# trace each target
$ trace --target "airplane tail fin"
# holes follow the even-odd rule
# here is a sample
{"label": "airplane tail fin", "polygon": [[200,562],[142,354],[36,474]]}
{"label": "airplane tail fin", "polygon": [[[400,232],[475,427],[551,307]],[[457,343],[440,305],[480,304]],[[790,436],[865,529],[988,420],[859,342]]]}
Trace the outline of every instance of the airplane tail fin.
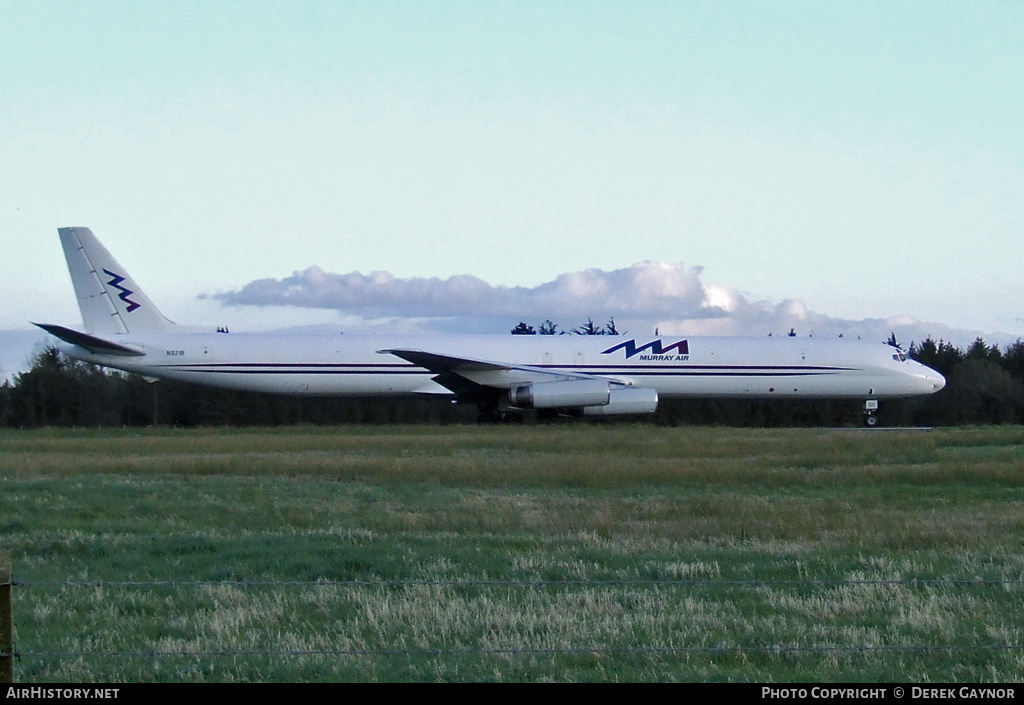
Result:
{"label": "airplane tail fin", "polygon": [[58,230],[85,327],[89,334],[102,335],[168,331],[176,325],[163,316],[125,270],[99,241],[88,227],[58,228]]}

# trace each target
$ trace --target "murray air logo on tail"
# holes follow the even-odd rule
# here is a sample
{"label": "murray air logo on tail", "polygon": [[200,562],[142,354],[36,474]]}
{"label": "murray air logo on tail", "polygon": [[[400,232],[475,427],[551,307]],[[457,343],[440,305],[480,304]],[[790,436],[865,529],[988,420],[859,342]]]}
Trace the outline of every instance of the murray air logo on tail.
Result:
{"label": "murray air logo on tail", "polygon": [[[635,338],[605,350],[600,354],[609,354],[624,349],[628,359],[649,350],[650,354],[642,354],[640,359],[659,361],[670,360],[675,361],[688,359],[688,341],[685,339],[664,347],[660,338],[637,348]],[[674,349],[676,354],[671,354]]]}
{"label": "murray air logo on tail", "polygon": [[141,305],[128,298],[135,292],[121,285],[125,278],[106,269],[103,269],[104,272],[113,278],[107,284],[120,292],[119,297],[123,302],[127,304],[127,312],[132,312]]}

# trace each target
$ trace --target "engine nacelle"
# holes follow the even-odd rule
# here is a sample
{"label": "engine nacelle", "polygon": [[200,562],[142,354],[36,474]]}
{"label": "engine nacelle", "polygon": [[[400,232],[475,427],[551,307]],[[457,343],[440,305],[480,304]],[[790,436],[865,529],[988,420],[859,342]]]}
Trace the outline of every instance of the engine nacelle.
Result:
{"label": "engine nacelle", "polygon": [[655,413],[658,403],[658,393],[656,389],[631,387],[611,389],[609,401],[606,405],[589,406],[583,407],[583,414],[587,416],[604,416]]}
{"label": "engine nacelle", "polygon": [[570,380],[520,385],[509,390],[509,400],[512,405],[519,408],[535,408],[540,409],[566,407],[600,407],[609,403],[611,392],[609,382],[604,380]]}

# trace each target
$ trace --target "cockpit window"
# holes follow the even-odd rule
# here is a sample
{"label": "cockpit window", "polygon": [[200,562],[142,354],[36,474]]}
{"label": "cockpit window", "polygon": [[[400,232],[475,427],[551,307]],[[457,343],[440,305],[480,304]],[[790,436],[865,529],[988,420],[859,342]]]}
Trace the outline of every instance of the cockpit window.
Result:
{"label": "cockpit window", "polygon": [[893,354],[892,357],[893,361],[906,362],[907,360],[906,354],[901,351],[898,352]]}

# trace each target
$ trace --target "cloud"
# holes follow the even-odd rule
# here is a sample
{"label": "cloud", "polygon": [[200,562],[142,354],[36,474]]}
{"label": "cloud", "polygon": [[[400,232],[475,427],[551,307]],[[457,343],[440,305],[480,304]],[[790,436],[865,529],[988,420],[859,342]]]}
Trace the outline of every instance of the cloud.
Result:
{"label": "cloud", "polygon": [[455,316],[492,317],[523,319],[590,316],[645,316],[698,318],[721,315],[722,295],[707,290],[700,280],[701,268],[655,262],[641,262],[630,267],[609,272],[593,269],[559,275],[556,279],[533,288],[495,286],[469,274],[446,278],[397,278],[387,272],[332,274],[313,266],[282,279],[263,279],[252,282],[235,291],[218,294],[212,297],[228,305],[273,306],[332,309],[369,318],[393,317],[446,318]]}
{"label": "cloud", "polygon": [[966,345],[978,333],[954,330],[939,324],[926,324],[903,314],[883,319],[845,320],[813,312],[798,298],[775,303],[753,299],[730,287],[702,282],[702,268],[662,262],[646,261],[611,271],[592,269],[562,274],[533,288],[496,286],[470,275],[436,278],[398,278],[387,272],[333,274],[313,266],[282,279],[258,279],[239,289],[210,296],[226,305],[337,310],[357,327],[385,327],[392,331],[479,332],[505,332],[522,320],[536,327],[548,319],[569,331],[591,318],[600,325],[613,317],[620,332],[695,335],[785,335],[792,329],[799,335],[840,336],[884,340],[894,331],[901,342],[921,341],[927,337],[942,338]]}

